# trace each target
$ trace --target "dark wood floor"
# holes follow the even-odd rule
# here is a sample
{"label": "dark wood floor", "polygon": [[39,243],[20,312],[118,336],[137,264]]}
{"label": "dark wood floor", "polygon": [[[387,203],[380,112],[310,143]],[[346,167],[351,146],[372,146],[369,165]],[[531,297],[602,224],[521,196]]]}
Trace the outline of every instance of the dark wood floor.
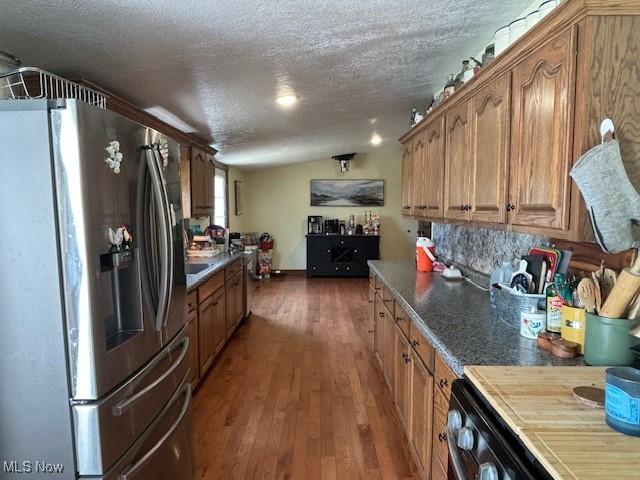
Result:
{"label": "dark wood floor", "polygon": [[261,283],[254,297],[253,315],[237,331],[196,393],[194,401],[194,422],[198,479],[409,479],[414,478],[414,468],[388,391],[374,362],[371,337],[365,322],[368,314],[367,279],[307,279],[300,275]]}

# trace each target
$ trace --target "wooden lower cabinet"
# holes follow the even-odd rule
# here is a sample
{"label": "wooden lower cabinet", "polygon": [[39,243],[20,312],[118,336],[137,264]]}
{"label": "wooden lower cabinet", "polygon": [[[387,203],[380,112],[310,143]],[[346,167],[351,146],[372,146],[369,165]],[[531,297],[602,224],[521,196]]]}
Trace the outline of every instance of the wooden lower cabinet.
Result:
{"label": "wooden lower cabinet", "polygon": [[194,389],[200,378],[199,349],[199,340],[198,317],[197,310],[192,310],[187,317],[187,336],[189,339],[189,355],[190,377],[190,383]]}
{"label": "wooden lower cabinet", "polygon": [[199,304],[198,308],[199,344],[199,366],[201,372],[205,372],[212,364],[216,353],[216,342],[214,333],[216,321],[216,308],[213,295]]}
{"label": "wooden lower cabinet", "polygon": [[226,338],[230,337],[242,319],[243,315],[243,294],[242,273],[239,273],[230,278],[226,286],[226,329],[225,327]]}
{"label": "wooden lower cabinet", "polygon": [[374,318],[373,316],[374,324],[374,352],[381,370],[382,372],[384,368],[383,356],[384,352],[384,329],[385,325],[384,318],[386,309],[385,309],[381,299],[378,295],[374,295]]}
{"label": "wooden lower cabinet", "polygon": [[220,288],[209,297],[199,304],[198,309],[199,341],[199,357],[200,371],[203,375],[212,364],[217,353],[222,349],[225,339],[225,323],[226,317],[225,292],[224,288]]}
{"label": "wooden lower cabinet", "polygon": [[448,456],[449,456],[447,443],[446,428],[447,415],[449,408],[449,399],[436,387],[433,399],[434,403],[433,412],[433,452],[435,457],[439,460],[441,465],[448,465]]}
{"label": "wooden lower cabinet", "polygon": [[411,389],[410,378],[410,347],[409,342],[400,327],[396,324],[394,328],[394,399],[397,411],[405,431],[410,431],[410,426],[409,421]]}
{"label": "wooden lower cabinet", "polygon": [[368,313],[366,324],[366,328],[368,336],[368,344],[373,351],[376,352],[375,331],[375,297],[376,299],[375,290],[375,280],[374,283],[369,285],[368,292],[369,292],[368,297],[369,315]]}
{"label": "wooden lower cabinet", "polygon": [[448,475],[448,464],[443,466],[437,458],[435,458],[432,463],[431,470],[431,475],[430,480],[448,480],[449,476]]}
{"label": "wooden lower cabinet", "polygon": [[409,441],[418,469],[423,473],[422,478],[431,471],[432,445],[433,411],[434,378],[421,361],[413,349],[410,353],[410,374],[409,378],[410,390],[410,403]]}
{"label": "wooden lower cabinet", "polygon": [[[434,348],[416,328],[402,307],[394,301],[395,307],[395,318],[391,313],[383,299],[386,288],[379,280],[375,283],[380,290],[370,289],[371,300],[370,311],[374,326],[374,349],[383,377],[391,392],[398,417],[403,428],[418,471],[418,479],[447,479],[449,474],[448,465],[449,458],[446,431],[446,424],[452,383],[457,377],[437,353]],[[409,322],[408,329],[404,322]]]}
{"label": "wooden lower cabinet", "polygon": [[385,304],[384,310],[383,323],[384,334],[383,339],[383,371],[385,379],[391,391],[394,392],[395,378],[395,324],[393,315],[389,311]]}

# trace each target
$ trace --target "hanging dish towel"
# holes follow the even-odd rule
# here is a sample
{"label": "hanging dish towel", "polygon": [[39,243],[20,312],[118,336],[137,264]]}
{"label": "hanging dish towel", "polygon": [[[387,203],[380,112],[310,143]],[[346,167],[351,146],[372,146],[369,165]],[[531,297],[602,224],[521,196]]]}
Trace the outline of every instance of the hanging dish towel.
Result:
{"label": "hanging dish towel", "polygon": [[640,220],[640,196],[630,181],[625,170],[622,160],[618,140],[611,140],[595,147],[586,152],[575,164],[570,173],[584,197],[591,221],[595,238],[602,249],[608,253],[617,253],[633,247],[633,241],[631,222]]}

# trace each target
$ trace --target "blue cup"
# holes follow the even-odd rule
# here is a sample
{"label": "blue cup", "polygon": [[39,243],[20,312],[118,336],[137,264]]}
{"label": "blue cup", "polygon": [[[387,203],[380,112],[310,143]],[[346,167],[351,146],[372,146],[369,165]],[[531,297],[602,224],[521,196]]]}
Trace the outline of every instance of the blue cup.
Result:
{"label": "blue cup", "polygon": [[611,367],[606,370],[605,399],[605,407],[606,423],[612,428],[624,434],[635,436],[640,436],[640,370],[630,367]]}

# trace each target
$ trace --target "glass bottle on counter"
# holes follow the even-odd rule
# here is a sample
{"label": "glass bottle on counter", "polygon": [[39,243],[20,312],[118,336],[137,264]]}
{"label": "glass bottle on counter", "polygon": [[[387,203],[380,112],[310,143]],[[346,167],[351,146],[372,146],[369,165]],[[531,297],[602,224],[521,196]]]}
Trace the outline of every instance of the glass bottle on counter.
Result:
{"label": "glass bottle on counter", "polygon": [[560,333],[561,331],[561,318],[562,306],[565,304],[561,292],[562,286],[565,280],[564,275],[557,273],[554,277],[554,283],[549,285],[546,290],[547,320],[547,325],[546,327],[549,332]]}

